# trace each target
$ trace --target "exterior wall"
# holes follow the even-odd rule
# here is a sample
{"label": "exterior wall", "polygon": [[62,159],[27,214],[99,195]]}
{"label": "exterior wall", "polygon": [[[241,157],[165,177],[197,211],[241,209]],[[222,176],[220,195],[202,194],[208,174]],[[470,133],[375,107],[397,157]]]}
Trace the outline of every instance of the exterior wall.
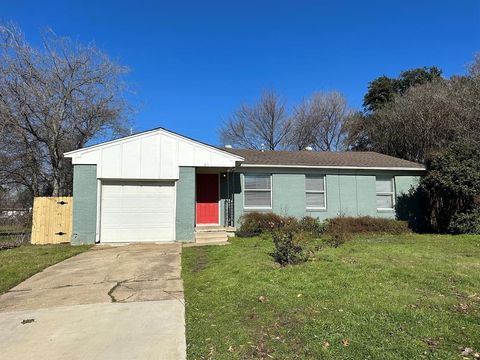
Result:
{"label": "exterior wall", "polygon": [[97,190],[96,165],[74,165],[73,193],[73,229],[71,243],[75,245],[84,244],[94,244],[96,237],[97,205]]}
{"label": "exterior wall", "polygon": [[196,196],[195,191],[196,188],[195,183],[195,177],[196,175],[194,167],[179,167],[179,180],[177,181],[176,188],[177,193],[176,196],[176,240],[183,241],[194,241],[195,215],[195,200]]}
{"label": "exterior wall", "polygon": [[[419,174],[405,175],[398,175],[398,172],[388,171],[378,171],[374,172],[366,170],[346,170],[280,169],[252,169],[242,169],[241,173],[236,174],[236,187],[234,191],[235,211],[235,223],[238,227],[240,217],[246,212],[261,211],[272,211],[279,214],[300,217],[308,215],[322,220],[342,215],[349,216],[364,216],[396,218],[395,210],[376,210],[376,176],[387,175],[394,177],[396,197],[408,192],[410,188],[418,184]],[[253,173],[272,174],[272,210],[258,210],[244,209],[243,179],[245,173]],[[326,210],[307,210],[305,196],[305,174],[326,175]]]}
{"label": "exterior wall", "polygon": [[399,175],[395,176],[395,183],[397,196],[401,196],[403,194],[408,194],[409,190],[413,187],[414,189],[417,185],[418,186],[420,178],[419,176],[414,176],[404,175],[398,176]]}
{"label": "exterior wall", "polygon": [[[305,174],[280,174],[276,173],[272,175],[272,204],[273,212],[283,215],[287,215],[299,217],[304,216],[305,210]],[[243,205],[243,198],[242,200],[242,207]]]}

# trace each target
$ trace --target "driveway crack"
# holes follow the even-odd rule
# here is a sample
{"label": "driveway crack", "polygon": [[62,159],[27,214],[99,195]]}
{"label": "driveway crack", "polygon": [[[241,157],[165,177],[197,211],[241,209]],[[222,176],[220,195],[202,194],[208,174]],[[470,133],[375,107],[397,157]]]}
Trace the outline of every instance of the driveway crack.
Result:
{"label": "driveway crack", "polygon": [[133,294],[128,297],[125,299],[120,299],[122,300],[117,299],[114,295],[115,290],[120,287],[122,286],[129,289],[133,291],[135,291],[135,289],[133,289],[125,285],[125,283],[127,283],[133,279],[127,279],[125,280],[119,281],[115,282],[115,283],[112,288],[108,291],[108,295],[111,299],[111,302],[118,302],[123,301],[131,297]]}
{"label": "driveway crack", "polygon": [[125,281],[116,282],[113,287],[109,290],[108,295],[111,299],[112,304],[113,303],[118,301],[117,300],[113,294],[116,289],[120,286],[123,285],[121,284],[127,280],[123,280]]}

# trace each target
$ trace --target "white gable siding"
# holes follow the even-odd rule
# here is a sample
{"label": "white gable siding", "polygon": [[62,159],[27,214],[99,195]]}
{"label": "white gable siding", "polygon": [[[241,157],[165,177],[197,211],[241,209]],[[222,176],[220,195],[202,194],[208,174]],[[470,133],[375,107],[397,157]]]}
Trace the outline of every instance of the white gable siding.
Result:
{"label": "white gable siding", "polygon": [[162,180],[176,180],[179,176],[179,166],[206,167],[235,167],[237,162],[243,161],[241,157],[227,153],[215,148],[169,132],[162,129],[152,131],[92,147],[74,151],[66,154],[67,158],[71,156],[73,164],[97,164],[97,178],[110,179]]}

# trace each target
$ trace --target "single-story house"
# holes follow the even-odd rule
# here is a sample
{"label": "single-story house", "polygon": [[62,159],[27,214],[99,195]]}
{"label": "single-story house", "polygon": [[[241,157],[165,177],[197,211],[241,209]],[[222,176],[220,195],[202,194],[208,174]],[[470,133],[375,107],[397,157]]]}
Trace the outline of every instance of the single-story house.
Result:
{"label": "single-story house", "polygon": [[256,211],[267,211],[299,217],[307,215],[321,219],[342,215],[353,216],[395,217],[395,200],[415,185],[426,169],[420,164],[373,152],[262,151],[214,147],[162,128],[159,128],[69,152],[64,155],[71,159],[74,167],[73,196],[73,232],[71,243],[78,244],[130,242],[199,241],[217,240],[227,236],[225,231],[236,228],[243,213]]}

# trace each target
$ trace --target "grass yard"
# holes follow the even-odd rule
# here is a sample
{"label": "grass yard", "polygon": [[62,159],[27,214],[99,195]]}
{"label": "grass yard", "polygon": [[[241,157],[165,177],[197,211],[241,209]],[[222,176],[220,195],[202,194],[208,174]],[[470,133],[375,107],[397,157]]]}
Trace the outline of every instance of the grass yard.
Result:
{"label": "grass yard", "polygon": [[186,302],[187,348],[189,359],[444,359],[462,359],[461,350],[468,347],[480,353],[480,237],[470,236],[394,235],[359,238],[338,248],[326,248],[320,251],[315,261],[280,269],[269,255],[273,249],[272,240],[257,238],[232,240],[232,245],[184,248],[182,258]]}
{"label": "grass yard", "polygon": [[68,244],[62,244],[58,245],[26,245],[10,249],[0,251],[0,294],[8,290],[24,280],[47,267],[87,250],[92,246],[72,246]]}

